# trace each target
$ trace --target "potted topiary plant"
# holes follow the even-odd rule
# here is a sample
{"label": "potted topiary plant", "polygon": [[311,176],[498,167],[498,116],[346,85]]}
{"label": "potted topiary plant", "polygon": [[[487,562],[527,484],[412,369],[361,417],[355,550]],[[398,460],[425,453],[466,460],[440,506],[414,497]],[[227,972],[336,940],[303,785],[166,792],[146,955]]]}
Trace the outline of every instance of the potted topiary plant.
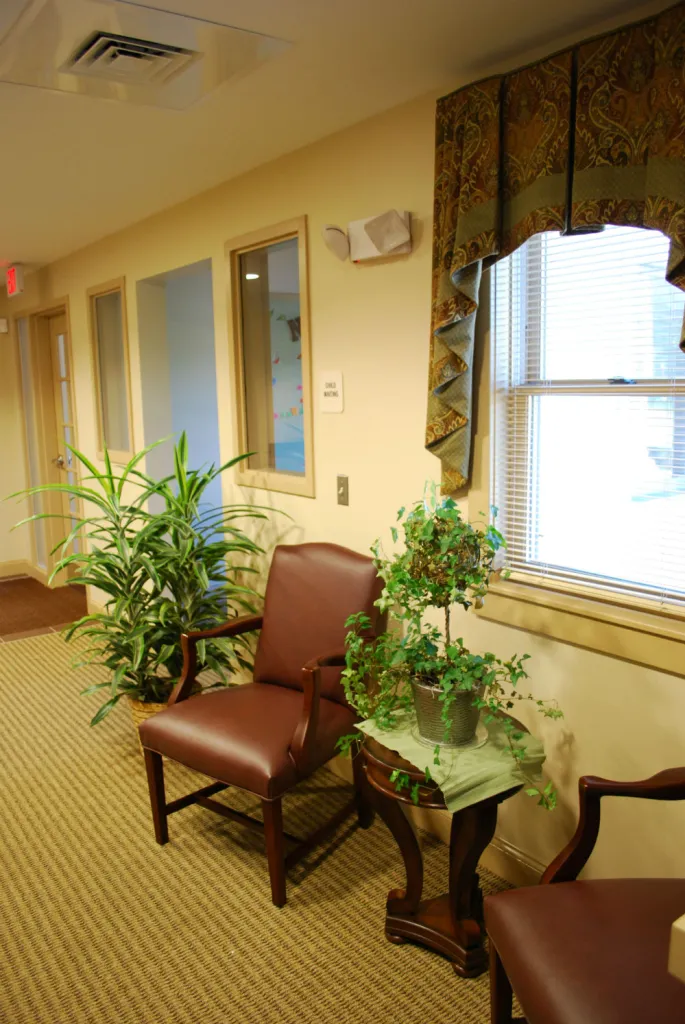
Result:
{"label": "potted topiary plant", "polygon": [[[354,615],[347,621],[346,658],[343,680],[347,699],[363,718],[372,719],[380,728],[391,730],[402,712],[415,711],[419,736],[434,747],[434,763],[438,763],[442,746],[456,747],[473,742],[480,716],[488,723],[498,716],[503,722],[511,754],[520,767],[525,755],[520,728],[508,714],[518,700],[532,701],[540,713],[549,718],[563,717],[556,703],[543,701],[518,690],[518,684],[528,677],[524,665],[529,655],[514,655],[504,662],[491,653],[470,652],[461,638],[454,638],[452,616],[456,605],[465,610],[485,599],[498,551],[506,545],[500,531],[484,521],[477,526],[464,519],[454,499],[436,500],[434,488],[427,499],[397,513],[404,531],[404,548],[387,558],[377,540],[372,549],[378,569],[385,584],[378,606],[392,612],[401,628],[388,631],[371,644],[366,639],[369,622],[364,615]],[[547,807],[553,807],[556,797],[550,784],[541,790],[532,779],[527,791]],[[442,615],[442,628],[430,619],[430,609],[438,609]],[[398,542],[398,528],[391,529],[393,541]]]}
{"label": "potted topiary plant", "polygon": [[[174,450],[174,474],[161,480],[154,480],[139,469],[142,459],[156,444],[135,455],[122,469],[115,470],[105,450],[103,473],[81,452],[70,448],[81,467],[81,479],[75,484],[44,485],[24,492],[28,495],[50,490],[63,492],[85,504],[86,512],[56,549],[62,554],[52,573],[52,578],[70,566],[76,569],[70,581],[95,587],[104,597],[104,609],[91,612],[65,630],[66,640],[85,639],[88,647],[79,651],[78,665],[94,663],[107,667],[111,679],[88,687],[83,694],[102,691],[107,698],[92,718],[91,725],[99,723],[126,696],[136,723],[164,707],[182,671],[181,632],[210,629],[237,614],[254,611],[258,593],[244,582],[245,575],[256,571],[244,561],[263,551],[238,525],[240,520],[268,518],[257,506],[211,506],[204,498],[208,487],[222,473],[247,456],[240,456],[221,466],[189,470],[187,439],[183,433]],[[222,639],[198,644],[198,668],[214,670],[220,683],[228,682],[228,673],[250,666],[250,639],[245,635],[229,640]],[[149,511],[149,501],[156,496],[160,511]]]}

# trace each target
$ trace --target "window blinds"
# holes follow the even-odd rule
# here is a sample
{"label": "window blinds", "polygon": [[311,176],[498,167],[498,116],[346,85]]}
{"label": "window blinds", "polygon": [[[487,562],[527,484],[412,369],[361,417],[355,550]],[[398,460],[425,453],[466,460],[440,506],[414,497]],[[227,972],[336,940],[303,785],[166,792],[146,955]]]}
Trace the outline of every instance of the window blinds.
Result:
{"label": "window blinds", "polygon": [[498,525],[508,539],[507,560],[513,572],[591,587],[605,593],[641,595],[664,604],[685,602],[685,356],[678,347],[685,305],[685,294],[663,280],[669,241],[658,232],[632,228],[610,227],[596,233],[564,238],[554,232],[536,236],[494,268],[493,302],[495,393],[493,495],[499,510]]}

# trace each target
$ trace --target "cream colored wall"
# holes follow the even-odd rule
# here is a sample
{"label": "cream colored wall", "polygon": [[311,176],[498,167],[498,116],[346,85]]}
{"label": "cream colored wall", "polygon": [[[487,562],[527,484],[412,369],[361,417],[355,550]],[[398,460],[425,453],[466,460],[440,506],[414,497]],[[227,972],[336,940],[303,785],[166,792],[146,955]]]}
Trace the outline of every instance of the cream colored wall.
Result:
{"label": "cream colored wall", "polygon": [[[501,808],[498,834],[545,865],[558,852],[575,826],[577,814],[577,778],[585,773],[619,779],[640,779],[666,768],[684,764],[683,725],[685,718],[685,680],[470,616],[464,633],[467,644],[505,656],[524,651],[531,653],[530,670],[532,689],[543,698],[557,698],[567,717],[560,723],[551,723],[517,707],[516,714],[545,738],[548,754],[547,771],[560,790],[560,805],[552,815],[540,810],[532,799],[520,795]],[[588,868],[591,876],[683,875],[682,850],[685,839],[685,805],[629,800],[604,800],[602,810],[603,824],[598,845]]]}
{"label": "cream colored wall", "polygon": [[[274,501],[294,517],[301,531],[311,538],[337,536],[355,547],[366,549],[373,538],[374,524],[388,521],[405,498],[409,484],[415,493],[429,475],[437,473],[437,462],[422,449],[423,395],[429,327],[430,250],[433,156],[433,99],[427,98],[341,133],[151,219],[49,267],[41,283],[19,299],[14,311],[60,296],[69,296],[79,439],[87,454],[95,455],[95,421],[85,291],[91,283],[126,275],[136,445],[143,440],[136,281],[211,256],[213,263],[218,389],[223,453],[234,452],[224,246],[227,240],[306,212],[309,218],[311,309],[314,371],[342,369],[345,379],[345,414],[316,416],[315,464],[317,499],[278,495]],[[322,224],[347,222],[395,206],[406,207],[414,213],[416,245],[414,255],[371,267],[340,263],[326,249],[320,235]],[[339,472],[350,475],[351,506],[343,509],[336,504],[335,477]]]}
{"label": "cream colored wall", "polygon": [[[70,296],[79,438],[88,455],[95,455],[95,419],[84,293],[89,286],[125,274],[127,282],[136,444],[142,444],[143,402],[140,380],[136,281],[211,256],[213,263],[218,397],[223,458],[235,454],[224,254],[226,240],[306,212],[309,217],[311,314],[315,381],[321,370],[339,369],[344,373],[345,411],[341,416],[314,412],[316,499],[255,493],[255,499],[272,503],[293,515],[292,539],[330,539],[363,551],[393,522],[397,507],[420,497],[425,480],[438,476],[438,464],[423,448],[429,324],[434,101],[431,96],[390,112],[287,157],[56,263],[25,302]],[[571,832],[575,819],[577,775],[584,771],[626,778],[639,777],[685,760],[681,739],[685,710],[685,686],[681,680],[470,617],[462,623],[468,643],[502,654],[530,650],[532,683],[545,695],[557,696],[568,714],[563,728],[544,729],[550,750],[549,769],[561,792],[560,809],[551,816],[521,795],[501,810],[500,836],[534,861],[547,862]],[[682,874],[680,852],[685,844],[685,811],[676,805],[663,807],[626,803],[607,806],[607,823],[591,874]],[[408,208],[413,213],[415,246],[412,256],[365,266],[340,263],[326,250],[320,236],[321,226],[380,213],[390,207]],[[341,472],[350,475],[350,507],[336,505],[335,477]]]}
{"label": "cream colored wall", "polygon": [[[14,332],[7,335],[0,335],[0,349],[3,355],[0,377],[0,437],[2,441],[2,474],[0,486],[0,576],[22,570],[31,553],[28,530],[10,532],[13,525],[28,514],[27,502],[6,501],[6,496],[20,490],[26,486],[25,450],[23,426],[19,358],[16,336]],[[10,317],[10,301],[0,297],[0,317]]]}

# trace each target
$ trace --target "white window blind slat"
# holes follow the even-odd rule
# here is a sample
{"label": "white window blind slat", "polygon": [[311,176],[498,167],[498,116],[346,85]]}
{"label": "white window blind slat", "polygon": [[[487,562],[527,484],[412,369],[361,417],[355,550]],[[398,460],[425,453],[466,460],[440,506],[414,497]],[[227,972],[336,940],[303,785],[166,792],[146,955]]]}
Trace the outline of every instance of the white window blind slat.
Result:
{"label": "white window blind slat", "polygon": [[609,226],[601,233],[569,238],[553,233],[536,236],[494,268],[493,309],[495,369],[494,503],[499,509],[498,525],[508,539],[507,562],[514,571],[584,584],[610,593],[633,593],[666,605],[685,603],[685,357],[678,347],[685,306],[685,295],[664,280],[669,241],[657,231]]}

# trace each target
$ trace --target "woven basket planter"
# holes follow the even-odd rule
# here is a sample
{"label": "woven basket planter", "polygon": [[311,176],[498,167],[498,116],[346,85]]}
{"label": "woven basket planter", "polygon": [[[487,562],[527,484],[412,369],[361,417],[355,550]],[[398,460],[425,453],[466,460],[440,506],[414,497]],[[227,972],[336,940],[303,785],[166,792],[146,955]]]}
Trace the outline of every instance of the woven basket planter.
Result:
{"label": "woven basket planter", "polygon": [[142,754],[143,749],[139,734],[139,726],[149,718],[161,711],[165,710],[169,705],[165,702],[144,702],[130,696],[127,698],[139,746]]}
{"label": "woven basket planter", "polygon": [[472,705],[477,695],[475,691],[457,692],[449,708],[450,727],[446,735],[445,721],[441,718],[444,702],[439,700],[441,689],[412,681],[413,700],[416,713],[419,733],[422,738],[436,745],[448,747],[457,747],[467,744],[474,738],[480,715],[480,710]]}
{"label": "woven basket planter", "polygon": [[[139,727],[144,721],[168,707],[168,702],[144,702],[130,696],[127,696],[128,703],[135,728],[141,753],[143,752],[143,747],[139,735]],[[191,692],[190,697],[194,697],[198,695],[202,692],[201,684],[195,683]]]}

